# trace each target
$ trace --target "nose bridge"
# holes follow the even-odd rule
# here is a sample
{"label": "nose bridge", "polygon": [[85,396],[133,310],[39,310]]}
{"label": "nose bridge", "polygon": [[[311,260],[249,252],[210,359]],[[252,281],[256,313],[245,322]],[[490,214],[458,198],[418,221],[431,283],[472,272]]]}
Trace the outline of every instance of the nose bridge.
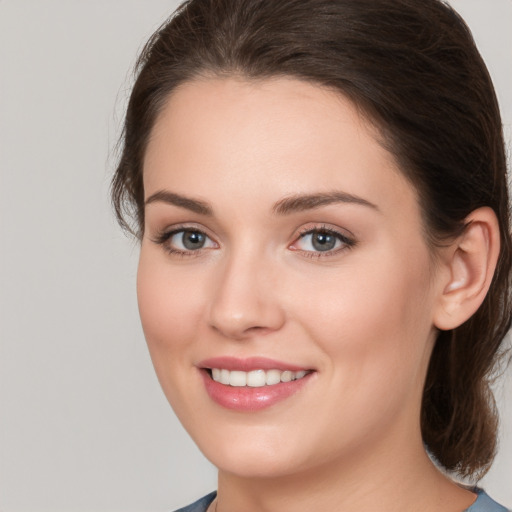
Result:
{"label": "nose bridge", "polygon": [[273,278],[276,274],[276,269],[271,259],[262,251],[257,251],[250,242],[231,249],[219,267],[215,279],[215,285],[210,306],[210,325],[226,337],[240,339],[257,332],[265,333],[279,328],[284,320],[284,314],[280,307]]}

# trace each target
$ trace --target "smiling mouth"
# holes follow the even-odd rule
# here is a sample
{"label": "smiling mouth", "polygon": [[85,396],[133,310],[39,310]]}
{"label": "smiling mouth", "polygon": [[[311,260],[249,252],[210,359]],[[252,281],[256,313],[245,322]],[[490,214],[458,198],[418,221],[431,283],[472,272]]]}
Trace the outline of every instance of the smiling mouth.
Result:
{"label": "smiling mouth", "polygon": [[246,372],[238,370],[230,370],[219,368],[206,369],[212,380],[218,383],[234,387],[249,387],[256,388],[268,386],[274,386],[281,383],[286,383],[301,379],[312,372],[312,370],[303,370],[297,371],[272,369],[268,370],[258,369]]}
{"label": "smiling mouth", "polygon": [[222,356],[203,360],[197,364],[204,383],[207,394],[215,403],[229,410],[247,413],[255,412],[268,408],[297,394],[311,382],[316,370],[286,362],[261,357],[238,358],[227,356]]}

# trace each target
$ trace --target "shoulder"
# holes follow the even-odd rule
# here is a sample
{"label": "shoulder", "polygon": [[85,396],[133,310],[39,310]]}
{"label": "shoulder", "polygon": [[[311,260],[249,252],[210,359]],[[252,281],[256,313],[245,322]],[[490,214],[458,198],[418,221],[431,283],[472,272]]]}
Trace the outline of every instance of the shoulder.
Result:
{"label": "shoulder", "polygon": [[[474,504],[463,512],[512,512],[496,502],[491,498],[481,489],[474,489],[478,496]],[[206,512],[209,505],[212,503],[216,496],[216,492],[214,491],[193,503],[174,512]]]}
{"label": "shoulder", "polygon": [[463,512],[511,512],[508,509],[501,505],[496,502],[491,498],[481,489],[474,489],[478,496],[476,501],[474,502],[472,506],[467,509]]}
{"label": "shoulder", "polygon": [[216,490],[193,503],[177,510],[174,512],[206,512],[208,507],[216,497]]}

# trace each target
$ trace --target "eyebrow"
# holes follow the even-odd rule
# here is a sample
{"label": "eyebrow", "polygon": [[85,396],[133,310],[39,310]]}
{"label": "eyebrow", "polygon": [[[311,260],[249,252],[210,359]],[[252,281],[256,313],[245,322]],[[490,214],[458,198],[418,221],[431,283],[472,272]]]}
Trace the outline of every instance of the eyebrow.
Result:
{"label": "eyebrow", "polygon": [[379,208],[374,204],[358,196],[339,191],[332,191],[334,192],[307,194],[298,194],[284,198],[277,202],[273,207],[273,211],[278,214],[284,215],[309,210],[332,204],[343,203],[355,204],[365,206],[373,209],[379,212]]}
{"label": "eyebrow", "polygon": [[[377,206],[369,201],[358,196],[339,191],[331,191],[333,192],[306,194],[299,194],[286,197],[276,202],[273,206],[272,210],[275,214],[284,215],[305,211],[337,203],[344,203],[361,205],[379,211]],[[188,197],[165,190],[160,190],[150,196],[145,202],[146,205],[156,202],[162,202],[189,210],[195,213],[207,216],[213,216],[213,208],[209,203]]]}
{"label": "eyebrow", "polygon": [[195,213],[207,216],[213,216],[213,208],[208,203],[170,192],[171,191],[161,190],[153,194],[145,201],[145,205],[155,202],[163,202],[172,205],[187,209]]}

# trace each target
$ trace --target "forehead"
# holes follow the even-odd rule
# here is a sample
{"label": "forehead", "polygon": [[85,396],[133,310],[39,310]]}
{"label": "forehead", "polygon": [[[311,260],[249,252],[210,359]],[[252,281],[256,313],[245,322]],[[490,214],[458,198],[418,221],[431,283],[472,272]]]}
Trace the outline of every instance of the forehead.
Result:
{"label": "forehead", "polygon": [[327,88],[292,78],[279,78],[257,81],[212,78],[185,83],[173,92],[159,116],[150,138],[144,163],[144,181],[146,197],[160,188],[169,188],[173,191],[209,195],[215,192],[220,200],[247,195],[248,200],[257,196],[273,201],[284,195],[337,188],[359,195],[378,196],[387,193],[389,201],[399,200],[402,193],[415,194],[399,170],[392,155],[378,143],[376,130],[346,97]]}
{"label": "forehead", "polygon": [[[162,136],[167,138],[171,135],[175,137],[193,132],[196,137],[211,136],[228,136],[243,144],[242,136],[247,135],[250,140],[255,140],[256,135],[262,136],[261,129],[267,130],[268,140],[260,139],[259,142],[269,142],[270,137],[278,130],[283,142],[291,143],[305,136],[312,141],[320,137],[325,139],[330,129],[330,135],[325,142],[340,142],[340,136],[354,137],[371,135],[377,137],[377,130],[364,118],[350,101],[340,93],[320,85],[288,77],[280,77],[261,80],[253,80],[238,78],[208,78],[183,83],[172,92],[159,115],[151,134],[150,143]],[[340,132],[340,123],[350,127],[344,134]],[[318,127],[324,128],[320,133]]]}

